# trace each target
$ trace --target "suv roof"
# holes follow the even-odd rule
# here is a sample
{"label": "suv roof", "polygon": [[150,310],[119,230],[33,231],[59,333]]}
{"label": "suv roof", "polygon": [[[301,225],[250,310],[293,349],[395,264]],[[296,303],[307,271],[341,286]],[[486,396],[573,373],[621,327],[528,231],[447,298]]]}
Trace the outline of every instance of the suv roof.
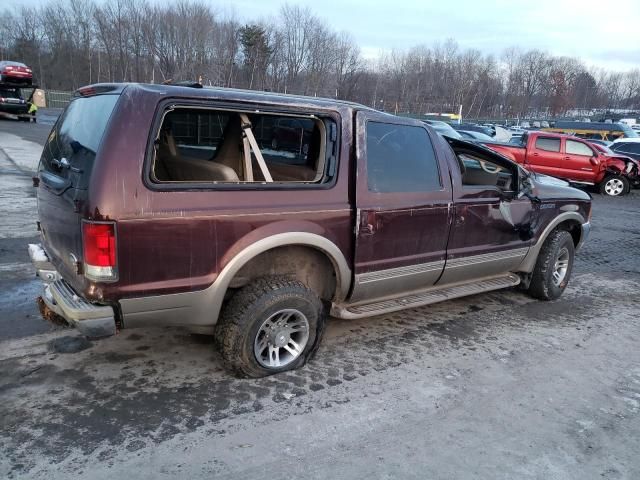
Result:
{"label": "suv roof", "polygon": [[232,97],[236,100],[242,100],[250,102],[260,102],[294,104],[304,104],[304,106],[315,106],[325,108],[338,105],[355,110],[361,110],[376,111],[370,107],[360,104],[343,100],[320,97],[313,97],[298,95],[230,88],[220,87],[207,87],[197,88],[190,86],[166,84],[124,83],[117,84],[103,83],[82,87],[76,91],[76,96],[82,95],[82,92],[90,89],[114,92],[121,92],[128,88],[138,88],[160,94],[170,93],[176,96],[210,98]]}

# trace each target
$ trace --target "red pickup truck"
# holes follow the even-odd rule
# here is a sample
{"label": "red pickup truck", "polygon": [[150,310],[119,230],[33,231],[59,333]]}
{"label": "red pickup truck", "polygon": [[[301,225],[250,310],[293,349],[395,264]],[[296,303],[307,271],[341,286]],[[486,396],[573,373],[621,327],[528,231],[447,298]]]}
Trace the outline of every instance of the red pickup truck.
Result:
{"label": "red pickup truck", "polygon": [[504,155],[532,171],[564,179],[572,183],[592,185],[597,186],[602,194],[616,196],[627,194],[632,186],[640,185],[640,163],[626,156],[608,154],[596,148],[588,142],[572,136],[545,132],[529,132],[522,136],[521,144],[485,143],[486,146]]}

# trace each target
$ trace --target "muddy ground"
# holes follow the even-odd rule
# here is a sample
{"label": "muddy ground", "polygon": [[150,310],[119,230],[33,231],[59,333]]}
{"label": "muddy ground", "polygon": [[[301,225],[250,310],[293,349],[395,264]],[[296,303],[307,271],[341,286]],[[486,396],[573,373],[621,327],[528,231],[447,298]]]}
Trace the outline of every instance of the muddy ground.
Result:
{"label": "muddy ground", "polygon": [[101,341],[85,341],[74,330],[52,327],[39,318],[33,301],[39,290],[26,256],[26,243],[35,239],[30,169],[50,126],[0,121],[0,442],[0,478],[97,479],[225,478],[253,479],[258,477],[468,479],[640,479],[640,317],[637,312],[640,278],[640,191],[625,198],[606,199],[595,194],[592,237],[578,257],[573,280],[562,299],[549,303],[536,302],[517,290],[500,291],[366,320],[330,320],[327,335],[314,361],[299,371],[259,380],[237,380],[224,371],[210,339],[175,328],[131,330]]}

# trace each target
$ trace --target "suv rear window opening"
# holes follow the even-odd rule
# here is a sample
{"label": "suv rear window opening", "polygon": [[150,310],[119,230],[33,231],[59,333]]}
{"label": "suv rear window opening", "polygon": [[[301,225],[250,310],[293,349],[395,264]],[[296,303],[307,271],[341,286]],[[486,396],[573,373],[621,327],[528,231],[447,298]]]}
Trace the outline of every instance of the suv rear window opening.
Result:
{"label": "suv rear window opening", "polygon": [[95,157],[107,125],[119,96],[114,94],[75,98],[65,110],[53,128],[44,147],[40,162],[39,171],[45,171],[66,179],[75,176],[79,177],[78,182],[71,182],[75,188],[86,188]]}
{"label": "suv rear window opening", "polygon": [[176,108],[165,114],[156,140],[151,179],[156,183],[173,182],[218,183],[263,183],[268,182],[323,183],[329,180],[324,174],[327,142],[324,122],[316,118],[248,113],[197,108]]}

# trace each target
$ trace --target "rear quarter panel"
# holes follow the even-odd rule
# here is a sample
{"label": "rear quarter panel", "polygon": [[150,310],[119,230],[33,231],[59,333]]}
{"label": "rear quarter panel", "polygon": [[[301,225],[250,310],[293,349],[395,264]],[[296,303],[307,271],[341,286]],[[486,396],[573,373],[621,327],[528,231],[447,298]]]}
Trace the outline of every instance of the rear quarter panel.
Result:
{"label": "rear quarter panel", "polygon": [[257,240],[280,233],[302,231],[324,236],[339,247],[349,265],[352,264],[352,227],[354,219],[349,200],[349,190],[351,139],[351,110],[328,112],[341,122],[341,135],[337,181],[331,188],[288,190],[201,190],[161,191],[149,189],[143,180],[143,171],[154,117],[159,103],[168,96],[145,91],[143,86],[125,90],[123,100],[105,140],[110,146],[103,162],[94,169],[86,215],[97,220],[117,220],[119,280],[114,283],[105,283],[84,290],[87,295],[108,301],[122,298],[200,290],[211,285],[225,265],[240,251]]}

